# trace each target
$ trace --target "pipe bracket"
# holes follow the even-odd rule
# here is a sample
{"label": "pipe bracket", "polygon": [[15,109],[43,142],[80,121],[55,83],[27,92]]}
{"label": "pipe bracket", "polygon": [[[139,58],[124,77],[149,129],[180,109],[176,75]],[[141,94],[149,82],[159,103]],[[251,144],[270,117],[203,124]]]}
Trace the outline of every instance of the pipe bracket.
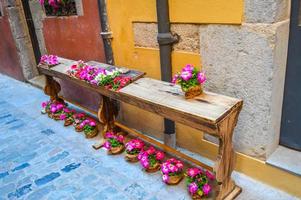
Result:
{"label": "pipe bracket", "polygon": [[107,32],[101,32],[100,35],[101,35],[103,39],[112,39],[113,38],[112,33],[111,31]]}
{"label": "pipe bracket", "polygon": [[175,33],[176,34],[173,34],[169,32],[170,33],[158,33],[157,36],[157,40],[160,46],[161,45],[167,45],[177,43],[179,40],[179,35]]}

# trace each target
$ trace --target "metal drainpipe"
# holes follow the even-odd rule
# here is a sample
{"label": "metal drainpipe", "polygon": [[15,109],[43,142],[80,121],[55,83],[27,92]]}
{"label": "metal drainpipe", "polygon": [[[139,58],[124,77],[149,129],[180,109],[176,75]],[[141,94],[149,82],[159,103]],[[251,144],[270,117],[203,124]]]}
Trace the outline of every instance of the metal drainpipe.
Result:
{"label": "metal drainpipe", "polygon": [[[172,78],[172,74],[171,55],[173,42],[174,43],[178,42],[178,36],[171,33],[170,30],[169,7],[168,0],[156,0],[157,15],[158,27],[158,32],[157,39],[159,44],[160,56],[161,76],[161,80],[165,81],[170,82]],[[175,147],[176,143],[175,127],[175,123],[168,119],[164,119],[164,143],[172,147]]]}
{"label": "metal drainpipe", "polygon": [[105,54],[106,60],[107,63],[113,65],[114,63],[113,53],[111,45],[112,33],[109,28],[107,15],[106,4],[106,0],[98,0],[98,7],[100,20],[102,32],[99,34],[102,36],[104,47]]}

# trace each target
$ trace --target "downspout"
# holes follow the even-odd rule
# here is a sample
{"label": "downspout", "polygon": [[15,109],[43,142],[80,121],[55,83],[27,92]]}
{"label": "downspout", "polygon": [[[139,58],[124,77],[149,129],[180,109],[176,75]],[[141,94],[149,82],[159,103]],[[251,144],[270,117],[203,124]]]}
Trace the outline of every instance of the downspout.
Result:
{"label": "downspout", "polygon": [[[170,28],[169,7],[168,0],[156,0],[157,15],[158,27],[158,32],[157,39],[159,44],[160,56],[161,79],[161,80],[165,81],[170,82],[172,78],[172,68],[171,59],[172,45],[178,41],[178,36],[174,35],[170,32]],[[164,119],[164,143],[174,148],[176,144],[175,127],[175,123],[168,119]]]}
{"label": "downspout", "polygon": [[113,53],[111,44],[112,34],[112,33],[109,28],[107,15],[106,4],[106,0],[98,0],[98,8],[101,26],[102,31],[100,34],[103,40],[104,48],[105,53],[106,63],[113,65],[114,63]]}

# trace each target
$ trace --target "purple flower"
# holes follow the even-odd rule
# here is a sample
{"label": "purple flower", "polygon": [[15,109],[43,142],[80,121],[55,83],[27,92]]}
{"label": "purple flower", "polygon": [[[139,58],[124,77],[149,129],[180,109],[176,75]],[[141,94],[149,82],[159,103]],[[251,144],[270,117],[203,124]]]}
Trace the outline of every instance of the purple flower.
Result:
{"label": "purple flower", "polygon": [[206,78],[205,73],[201,72],[200,71],[197,75],[197,78],[200,84],[203,84],[206,80]]}
{"label": "purple flower", "polygon": [[187,81],[192,78],[192,72],[190,71],[185,71],[181,72],[181,75],[180,75],[183,80]]}
{"label": "purple flower", "polygon": [[85,124],[83,121],[80,125],[80,128],[82,128],[86,125]]}
{"label": "purple flower", "polygon": [[189,64],[187,64],[182,70],[182,72],[192,72],[194,69],[193,65]]}
{"label": "purple flower", "polygon": [[165,166],[163,164],[161,170],[163,174],[168,174],[169,173],[169,169]]}
{"label": "purple flower", "polygon": [[198,189],[198,185],[194,182],[192,183],[190,183],[188,187],[188,189],[191,194],[195,194],[196,193]]}
{"label": "purple flower", "polygon": [[167,183],[169,180],[169,176],[165,174],[162,176],[162,178],[163,182]]}
{"label": "purple flower", "polygon": [[59,104],[56,106],[57,110],[61,110],[64,106],[61,104]]}
{"label": "purple flower", "polygon": [[126,149],[127,151],[131,151],[135,148],[131,145],[127,145]]}
{"label": "purple flower", "polygon": [[205,184],[202,189],[204,194],[204,195],[208,195],[209,194],[211,190],[211,186],[209,184]]}

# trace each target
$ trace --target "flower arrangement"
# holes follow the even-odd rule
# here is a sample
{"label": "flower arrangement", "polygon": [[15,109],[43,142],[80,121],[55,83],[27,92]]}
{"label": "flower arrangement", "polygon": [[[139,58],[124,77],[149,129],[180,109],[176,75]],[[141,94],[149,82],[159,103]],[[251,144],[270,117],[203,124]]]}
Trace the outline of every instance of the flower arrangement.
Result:
{"label": "flower arrangement", "polygon": [[50,114],[50,111],[51,101],[46,101],[41,103],[43,104],[41,105],[42,107],[41,113],[43,114],[47,114],[45,113]]}
{"label": "flower arrangement", "polygon": [[182,179],[184,175],[183,170],[184,166],[183,163],[179,160],[172,158],[170,158],[162,164],[161,168],[162,176],[162,180],[167,184],[174,185],[179,183]]}
{"label": "flower arrangement", "polygon": [[144,142],[141,140],[137,139],[134,139],[130,140],[127,144],[126,142],[125,148],[126,146],[126,152],[125,159],[131,162],[137,162],[138,160],[138,156],[141,151],[143,151],[144,146]]}
{"label": "flower arrangement", "polygon": [[39,64],[48,65],[46,66],[51,67],[59,64],[58,57],[55,55],[43,55],[40,59],[40,60]]}
{"label": "flower arrangement", "polygon": [[96,121],[90,118],[88,119],[87,119],[82,122],[81,121],[80,127],[83,127],[83,130],[86,136],[86,138],[92,138],[94,137],[98,134],[98,130],[96,125]]}
{"label": "flower arrangement", "polygon": [[66,108],[63,109],[63,113],[60,116],[60,120],[64,120],[64,126],[68,126],[73,124],[74,123],[74,119],[73,117],[76,112],[75,110],[70,110],[70,109],[66,107]]}
{"label": "flower arrangement", "polygon": [[78,61],[78,62],[70,67],[67,72],[69,75],[73,77],[97,86],[102,86],[106,87],[106,88],[114,91],[118,91],[123,87],[127,85],[131,80],[131,78],[122,75],[122,70],[118,69],[106,70],[108,69],[98,68],[94,66],[90,66],[85,63],[82,61]]}
{"label": "flower arrangement", "polygon": [[50,111],[48,114],[49,117],[54,119],[56,120],[60,120],[61,116],[60,118],[61,115],[61,113],[62,115],[64,111],[62,110],[64,109],[66,105],[65,105],[61,103],[56,102],[52,102],[49,107]]}
{"label": "flower arrangement", "polygon": [[49,16],[64,16],[75,15],[77,14],[76,9],[75,1],[73,0],[39,0],[40,4],[45,8],[46,15]]}
{"label": "flower arrangement", "polygon": [[85,114],[86,113],[77,113],[73,115],[74,121],[73,125],[74,125],[76,131],[78,132],[82,132],[84,127],[84,126],[80,124],[87,118]]}
{"label": "flower arrangement", "polygon": [[205,196],[208,196],[212,189],[211,184],[210,186],[209,181],[211,181],[215,180],[215,176],[211,172],[207,171],[206,172],[201,169],[197,168],[189,168],[187,171],[186,175],[187,177],[187,185],[189,193],[192,195],[193,199],[200,199]]}
{"label": "flower arrangement", "polygon": [[111,132],[107,132],[105,135],[106,141],[102,146],[108,150],[108,154],[113,154],[113,155],[122,153],[124,149],[124,137],[123,135],[119,135],[115,133]]}
{"label": "flower arrangement", "polygon": [[204,72],[200,71],[195,67],[193,65],[187,64],[182,70],[182,71],[175,74],[173,78],[172,83],[180,85],[183,91],[184,93],[185,91],[185,98],[189,99],[199,95],[202,93],[202,83],[203,85],[206,81],[206,77]]}
{"label": "flower arrangement", "polygon": [[163,160],[165,156],[163,152],[157,150],[153,147],[151,146],[145,151],[141,151],[138,156],[140,163],[144,169],[148,172],[155,172],[159,170],[160,168],[160,164],[162,160]]}

